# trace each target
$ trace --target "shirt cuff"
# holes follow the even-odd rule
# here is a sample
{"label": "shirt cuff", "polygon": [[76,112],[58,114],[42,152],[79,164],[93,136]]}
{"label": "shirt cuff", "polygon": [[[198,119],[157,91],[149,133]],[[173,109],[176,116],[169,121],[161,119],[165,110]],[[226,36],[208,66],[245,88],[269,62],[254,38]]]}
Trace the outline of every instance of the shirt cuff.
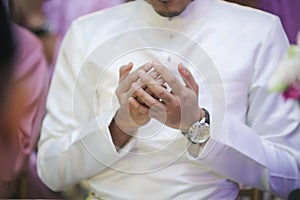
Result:
{"label": "shirt cuff", "polygon": [[205,147],[207,143],[207,142],[203,144],[193,144],[192,142],[188,141],[187,146],[187,158],[191,160],[196,160],[200,158],[201,156],[201,154]]}

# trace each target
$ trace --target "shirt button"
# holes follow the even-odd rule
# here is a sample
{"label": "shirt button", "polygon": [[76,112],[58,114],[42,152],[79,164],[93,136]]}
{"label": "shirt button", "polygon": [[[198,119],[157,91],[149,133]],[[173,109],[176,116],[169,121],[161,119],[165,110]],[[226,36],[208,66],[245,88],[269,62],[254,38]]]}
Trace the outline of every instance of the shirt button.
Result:
{"label": "shirt button", "polygon": [[169,37],[171,38],[169,39],[173,39],[173,35],[171,33]]}

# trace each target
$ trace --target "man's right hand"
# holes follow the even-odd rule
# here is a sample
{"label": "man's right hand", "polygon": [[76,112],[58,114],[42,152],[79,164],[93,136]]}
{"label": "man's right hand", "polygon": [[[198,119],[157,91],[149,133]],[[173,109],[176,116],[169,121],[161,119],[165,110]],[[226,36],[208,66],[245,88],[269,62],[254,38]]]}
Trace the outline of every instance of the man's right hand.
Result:
{"label": "man's right hand", "polygon": [[138,81],[139,79],[138,71],[141,70],[148,72],[152,67],[151,63],[148,63],[142,66],[134,72],[130,73],[133,67],[133,63],[129,63],[129,64],[121,67],[119,71],[119,85],[116,91],[116,93],[120,106],[120,107],[116,113],[113,120],[110,125],[110,130],[114,144],[120,148],[124,146],[129,140],[134,132],[136,132],[138,128],[148,123],[150,119],[149,114],[149,107],[141,103],[134,97],[134,93],[139,90],[143,90],[142,86],[142,82]]}

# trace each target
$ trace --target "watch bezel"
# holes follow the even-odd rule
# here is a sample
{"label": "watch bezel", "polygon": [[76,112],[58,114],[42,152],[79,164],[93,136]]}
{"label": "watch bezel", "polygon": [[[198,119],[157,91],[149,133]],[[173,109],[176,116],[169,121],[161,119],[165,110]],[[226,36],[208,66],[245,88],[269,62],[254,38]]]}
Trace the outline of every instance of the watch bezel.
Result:
{"label": "watch bezel", "polygon": [[187,133],[187,137],[192,143],[197,144],[202,144],[204,143],[209,139],[210,135],[210,126],[209,124],[205,122],[205,118],[203,118],[200,122],[198,121],[194,122],[189,129]]}
{"label": "watch bezel", "polygon": [[207,110],[202,108],[204,110],[205,114],[205,116],[199,121],[194,122],[189,128],[187,132],[182,132],[182,133],[188,140],[194,144],[202,144],[206,142],[210,137],[210,119],[209,114]]}

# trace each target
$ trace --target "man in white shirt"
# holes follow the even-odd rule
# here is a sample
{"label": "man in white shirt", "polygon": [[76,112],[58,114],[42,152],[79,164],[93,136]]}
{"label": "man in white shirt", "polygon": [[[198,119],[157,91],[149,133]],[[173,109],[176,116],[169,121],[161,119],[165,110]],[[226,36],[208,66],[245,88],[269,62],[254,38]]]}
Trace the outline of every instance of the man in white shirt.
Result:
{"label": "man in white shirt", "polygon": [[[267,89],[268,80],[278,62],[282,58],[288,47],[288,41],[278,18],[272,15],[256,10],[217,0],[138,0],[80,18],[73,23],[63,42],[58,59],[47,103],[48,113],[44,121],[38,152],[38,171],[41,178],[50,188],[57,191],[62,190],[75,183],[82,183],[90,190],[95,198],[112,199],[236,199],[240,183],[271,192],[285,198],[290,191],[299,186],[299,130],[300,113],[296,102],[284,102],[280,95],[270,94]],[[159,85],[156,79],[163,80]]]}

